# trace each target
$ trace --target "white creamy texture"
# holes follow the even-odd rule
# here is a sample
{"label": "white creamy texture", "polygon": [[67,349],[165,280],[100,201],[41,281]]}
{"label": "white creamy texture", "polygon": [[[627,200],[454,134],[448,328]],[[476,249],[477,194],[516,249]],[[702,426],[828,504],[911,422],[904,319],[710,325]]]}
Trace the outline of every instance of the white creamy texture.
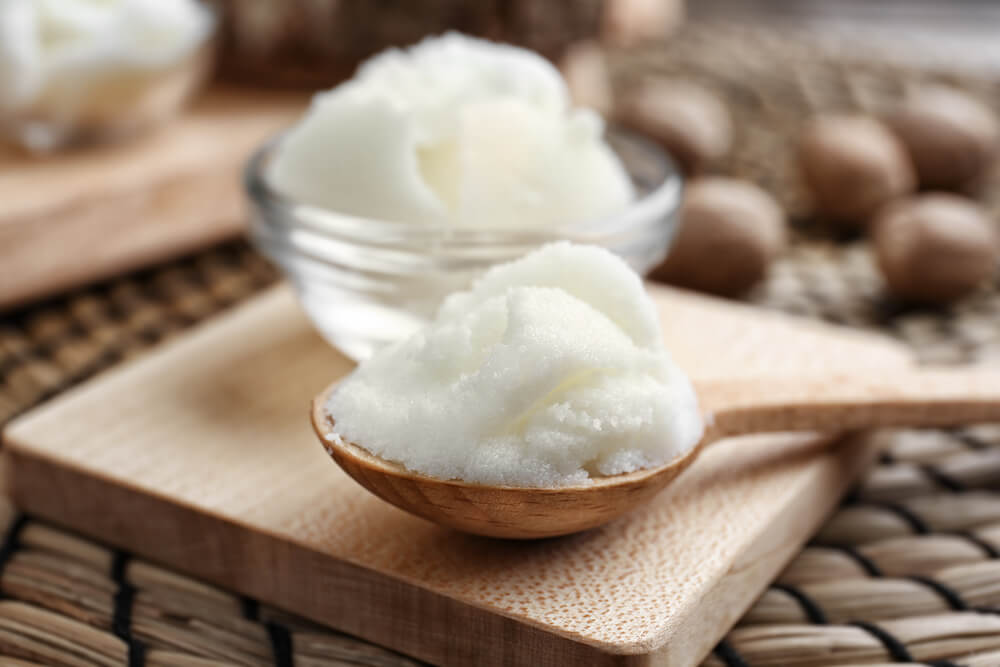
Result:
{"label": "white creamy texture", "polygon": [[270,168],[269,178],[276,189],[297,200],[347,214],[396,222],[437,223],[486,227],[555,225],[595,220],[624,208],[634,197],[632,184],[619,160],[603,139],[603,120],[591,110],[571,109],[568,91],[557,69],[541,57],[527,50],[453,34],[428,39],[407,50],[389,50],[364,64],[353,79],[316,97],[309,111],[282,143]]}
{"label": "white creamy texture", "polygon": [[326,405],[339,437],[418,472],[440,478],[496,485],[547,487],[590,483],[592,475],[614,475],[664,463],[691,449],[702,436],[703,423],[691,383],[665,350],[655,309],[639,279],[620,258],[601,248],[560,243],[549,245],[514,262],[492,268],[468,291],[449,296],[433,323],[410,338],[380,351],[345,379]]}
{"label": "white creamy texture", "polygon": [[208,10],[194,0],[0,0],[0,109],[15,110],[31,107],[44,97],[54,104],[75,104],[92,82],[105,79],[110,75],[163,68],[174,64],[203,42],[211,30],[213,19]]}

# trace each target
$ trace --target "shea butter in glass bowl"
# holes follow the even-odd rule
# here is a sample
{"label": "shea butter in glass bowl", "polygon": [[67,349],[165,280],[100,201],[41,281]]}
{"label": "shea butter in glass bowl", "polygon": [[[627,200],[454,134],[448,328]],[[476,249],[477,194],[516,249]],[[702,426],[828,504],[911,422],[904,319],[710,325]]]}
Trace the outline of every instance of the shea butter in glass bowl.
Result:
{"label": "shea butter in glass bowl", "polygon": [[205,79],[212,65],[216,17],[207,5],[197,0],[5,0],[0,3],[0,132],[8,142],[37,153],[45,153],[71,146],[86,145],[120,139],[157,124],[175,115]]}
{"label": "shea butter in glass bowl", "polygon": [[677,224],[683,179],[668,155],[651,141],[620,128],[608,128],[605,139],[622,163],[635,189],[635,197],[622,211],[594,220],[566,220],[564,224],[530,227],[505,226],[501,228],[391,222],[349,215],[295,201],[277,192],[265,176],[283,137],[268,143],[250,159],[244,178],[251,205],[251,237],[257,247],[277,264],[292,283],[308,316],[325,339],[355,360],[366,359],[378,348],[404,338],[430,320],[447,294],[467,288],[472,280],[494,264],[510,261],[552,241],[565,240],[605,247],[623,258],[638,274],[644,275],[664,259]]}

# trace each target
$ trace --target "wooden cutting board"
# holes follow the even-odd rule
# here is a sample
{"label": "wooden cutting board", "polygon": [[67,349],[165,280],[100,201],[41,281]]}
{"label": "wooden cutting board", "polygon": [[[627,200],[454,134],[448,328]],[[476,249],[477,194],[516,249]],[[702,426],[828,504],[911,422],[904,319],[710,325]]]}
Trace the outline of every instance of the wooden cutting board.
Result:
{"label": "wooden cutting board", "polygon": [[[314,333],[283,285],[146,357],[112,371],[21,418],[5,432],[13,497],[25,510],[165,564],[431,662],[452,665],[696,665],[817,527],[872,452],[871,438],[858,437],[832,448],[828,439],[806,434],[755,437],[716,444],[653,504],[603,528],[575,536],[534,542],[507,542],[461,535],[406,514],[362,490],[330,461],[309,429],[308,406],[311,396],[353,366]],[[903,366],[909,359],[897,346],[880,339],[658,287],[650,288],[662,312],[667,342],[687,372],[704,378],[767,372]]]}
{"label": "wooden cutting board", "polygon": [[0,148],[0,309],[18,304],[79,284],[97,280],[204,247],[243,232],[245,217],[240,175],[244,161],[257,145],[284,126],[291,124],[307,103],[304,96],[219,89],[206,94],[192,109],[159,131],[133,141],[39,158]]}

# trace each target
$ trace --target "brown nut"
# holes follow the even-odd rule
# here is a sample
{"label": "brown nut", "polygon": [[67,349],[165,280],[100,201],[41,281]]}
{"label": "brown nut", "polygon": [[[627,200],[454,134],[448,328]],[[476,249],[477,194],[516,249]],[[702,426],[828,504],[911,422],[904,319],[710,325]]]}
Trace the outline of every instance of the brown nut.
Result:
{"label": "brown nut", "polygon": [[682,80],[659,80],[644,82],[627,91],[621,100],[618,116],[619,121],[661,143],[672,155],[687,174],[699,172],[706,164],[723,157],[729,150],[732,140],[732,124],[727,108],[716,95],[699,85]]}
{"label": "brown nut", "polygon": [[905,199],[886,207],[874,223],[874,241],[879,266],[892,291],[905,298],[928,302],[943,302],[956,299],[970,292],[994,275],[1000,255],[1000,239],[986,212],[973,201],[956,195],[940,193],[932,193]]}
{"label": "brown nut", "polygon": [[997,118],[990,108],[968,95],[950,88],[935,85],[913,89],[887,118],[892,129],[906,146],[917,172],[921,186],[937,188],[960,188],[978,180],[995,158],[1000,132]]}
{"label": "brown nut", "polygon": [[681,211],[681,224],[668,256],[652,276],[677,285],[722,295],[735,295],[745,291],[764,277],[771,262],[783,250],[786,241],[785,216],[777,202],[766,192],[750,182],[720,177],[707,177],[693,182],[688,189]]}
{"label": "brown nut", "polygon": [[863,116],[834,116],[817,117],[807,125],[800,139],[798,159],[804,179],[811,193],[818,212],[842,223],[855,227],[862,227],[883,204],[914,189],[916,180],[913,168],[901,142],[879,121]]}
{"label": "brown nut", "polygon": [[613,110],[613,97],[609,73],[603,50],[596,42],[586,41],[571,45],[563,56],[559,63],[559,68],[565,80],[574,104],[581,107],[591,108],[606,117],[610,116]]}

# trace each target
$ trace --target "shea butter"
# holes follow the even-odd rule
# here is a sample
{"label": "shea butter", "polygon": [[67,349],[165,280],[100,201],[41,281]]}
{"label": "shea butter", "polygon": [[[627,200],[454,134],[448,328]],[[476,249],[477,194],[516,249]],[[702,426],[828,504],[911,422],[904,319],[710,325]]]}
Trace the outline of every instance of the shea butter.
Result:
{"label": "shea butter", "polygon": [[429,326],[362,363],[331,396],[326,406],[338,437],[423,475],[493,485],[552,487],[589,484],[593,477],[614,475],[663,464],[689,451],[701,437],[704,428],[693,387],[665,349],[656,310],[638,277],[621,259],[604,249],[561,242],[543,247],[518,260],[492,268],[467,291],[450,295]]}
{"label": "shea butter", "polygon": [[196,0],[0,0],[0,120],[6,119],[9,126],[17,119],[26,124],[59,126],[59,130],[67,133],[72,126],[84,126],[96,131],[137,116],[153,116],[170,111],[199,79],[203,63],[191,60],[210,35],[215,21],[210,11]]}
{"label": "shea butter", "polygon": [[531,51],[454,34],[428,39],[406,50],[389,50],[362,65],[354,78],[316,97],[308,112],[281,142],[269,167],[268,178],[275,190],[296,201],[354,216],[392,222],[497,228],[555,226],[600,219],[624,209],[634,197],[633,186],[624,167],[604,139],[604,121],[593,110],[572,108],[566,84],[555,67]]}

